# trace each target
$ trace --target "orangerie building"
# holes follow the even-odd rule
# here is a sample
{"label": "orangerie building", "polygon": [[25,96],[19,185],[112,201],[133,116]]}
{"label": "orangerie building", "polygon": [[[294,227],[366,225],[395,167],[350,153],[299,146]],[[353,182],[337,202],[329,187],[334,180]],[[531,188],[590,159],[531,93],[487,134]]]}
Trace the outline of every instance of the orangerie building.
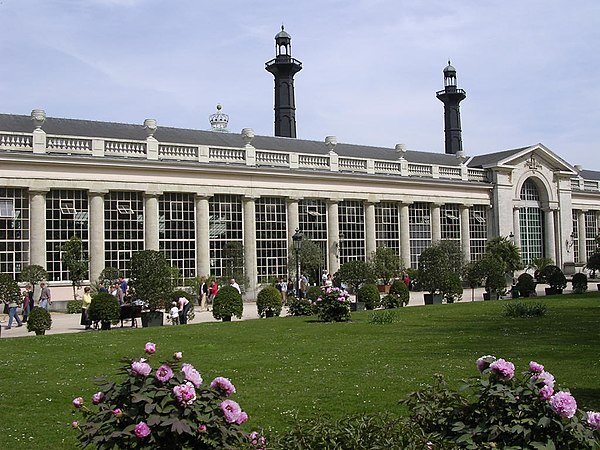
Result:
{"label": "orangerie building", "polygon": [[296,228],[324,249],[323,267],[334,273],[346,261],[367,258],[380,245],[394,249],[407,267],[416,267],[422,250],[438,239],[459,241],[467,259],[474,260],[482,256],[488,238],[509,235],[521,249],[524,262],[546,255],[570,273],[582,266],[593,249],[600,222],[600,173],[575,167],[541,144],[468,158],[463,156],[459,104],[467,95],[456,83],[456,70],[450,65],[444,69],[445,88],[436,93],[445,108],[445,154],[412,151],[400,143],[393,149],[338,143],[332,135],[320,142],[296,139],[293,77],[303,66],[291,56],[290,36],[283,30],[276,36],[276,57],[265,65],[275,78],[275,137],[257,136],[247,127],[239,133],[226,132],[227,116],[219,110],[211,116],[211,131],[161,127],[152,118],[139,125],[47,117],[43,110],[33,110],[30,115],[0,114],[0,271],[17,275],[25,264],[46,266],[52,286],[68,285],[68,273],[61,262],[60,245],[74,234],[81,237],[89,259],[89,278],[95,281],[104,267],[116,267],[127,277],[131,253],[144,249],[160,250],[185,278],[200,275],[222,276],[225,265],[224,245],[234,242],[243,245],[249,293],[272,277],[288,277],[288,255]]}

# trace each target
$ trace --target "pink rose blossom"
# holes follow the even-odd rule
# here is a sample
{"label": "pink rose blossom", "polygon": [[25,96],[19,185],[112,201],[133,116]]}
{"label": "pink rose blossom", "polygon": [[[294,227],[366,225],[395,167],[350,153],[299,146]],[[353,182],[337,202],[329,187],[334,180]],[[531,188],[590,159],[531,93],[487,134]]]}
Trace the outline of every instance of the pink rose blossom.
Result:
{"label": "pink rose blossom", "polygon": [[248,416],[246,412],[242,411],[238,417],[236,421],[236,424],[241,425],[244,423],[248,420]]}
{"label": "pink rose blossom", "polygon": [[76,397],[72,402],[73,406],[76,408],[80,408],[83,406],[84,400],[82,397]]}
{"label": "pink rose blossom", "polygon": [[202,424],[198,426],[198,431],[199,433],[203,433],[206,432],[207,428],[206,425]]}
{"label": "pink rose blossom", "polygon": [[233,423],[237,421],[239,416],[242,411],[238,403],[232,400],[225,400],[220,404],[220,408],[224,414],[225,420],[229,423]]}
{"label": "pink rose blossom", "polygon": [[173,356],[175,360],[181,360],[183,356],[182,357],[182,352],[175,352]]}
{"label": "pink rose blossom", "polygon": [[210,387],[224,392],[228,396],[233,395],[236,391],[234,386],[229,379],[222,377],[217,377],[211,382]]}
{"label": "pink rose blossom", "polygon": [[553,394],[554,393],[553,388],[547,385],[543,385],[545,386],[541,388],[539,392],[539,395],[542,400],[549,400]]}
{"label": "pink rose blossom", "polygon": [[156,344],[151,342],[149,342],[145,344],[145,348],[144,349],[146,353],[151,354],[155,353],[156,351]]}
{"label": "pink rose blossom", "polygon": [[170,366],[166,364],[162,364],[156,371],[155,376],[157,380],[163,383],[164,383],[170,380],[173,376],[174,375],[172,370]]}
{"label": "pink rose blossom", "polygon": [[544,366],[534,361],[531,361],[529,364],[529,371],[535,373],[540,373],[544,371]]}
{"label": "pink rose blossom", "polygon": [[477,369],[481,372],[482,372],[488,368],[493,361],[495,361],[495,357],[492,355],[487,355],[479,358],[476,362]]}
{"label": "pink rose blossom", "polygon": [[194,386],[198,388],[202,383],[202,379],[198,371],[190,364],[184,363],[182,366],[182,371],[184,374],[186,380],[191,382]]}
{"label": "pink rose blossom", "polygon": [[73,428],[77,428],[79,427],[79,423],[78,421],[75,421],[71,422],[71,427]]}
{"label": "pink rose blossom", "polygon": [[575,414],[577,410],[577,405],[575,399],[569,392],[564,391],[560,391],[553,395],[550,400],[550,406],[553,411],[563,417],[571,419]]}
{"label": "pink rose blossom", "polygon": [[173,392],[175,396],[179,403],[183,406],[188,406],[192,404],[195,399],[196,401],[196,395],[194,387],[195,386],[189,381],[184,384],[179,385],[174,387]]}
{"label": "pink rose blossom", "polygon": [[97,405],[103,401],[105,397],[104,393],[100,392],[96,392],[98,393],[93,394],[92,399],[92,403],[95,405]]}
{"label": "pink rose blossom", "polygon": [[499,359],[491,363],[489,366],[493,373],[500,375],[504,380],[509,380],[513,378],[515,369],[514,364],[510,362],[503,359]]}
{"label": "pink rose blossom", "polygon": [[587,424],[591,427],[597,430],[600,430],[600,412],[587,412]]}
{"label": "pink rose blossom", "polygon": [[131,374],[135,376],[142,376],[146,377],[150,374],[151,370],[151,368],[149,364],[145,362],[145,358],[144,360],[143,358],[138,361],[134,361],[131,365]]}
{"label": "pink rose blossom", "polygon": [[151,431],[149,427],[146,423],[141,421],[134,427],[134,432],[137,438],[142,439],[146,437],[151,434],[150,433]]}
{"label": "pink rose blossom", "polygon": [[116,408],[112,410],[112,414],[118,418],[122,416],[123,414],[122,410],[120,408]]}

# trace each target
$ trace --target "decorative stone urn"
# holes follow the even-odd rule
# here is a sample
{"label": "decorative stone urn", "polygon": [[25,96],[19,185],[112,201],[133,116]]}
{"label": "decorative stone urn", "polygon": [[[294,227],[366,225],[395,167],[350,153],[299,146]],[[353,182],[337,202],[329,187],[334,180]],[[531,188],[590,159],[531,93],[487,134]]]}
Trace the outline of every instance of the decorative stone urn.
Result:
{"label": "decorative stone urn", "polygon": [[144,124],[144,128],[146,132],[148,138],[153,137],[153,135],[156,131],[158,127],[157,124],[157,120],[155,119],[145,119]]}
{"label": "decorative stone urn", "polygon": [[242,138],[244,142],[246,147],[250,147],[253,139],[255,135],[253,129],[251,128],[243,128],[241,132]]}
{"label": "decorative stone urn", "polygon": [[35,130],[40,130],[46,119],[46,114],[44,110],[40,109],[35,109],[31,111],[31,118],[34,124],[35,128]]}
{"label": "decorative stone urn", "polygon": [[325,140],[325,144],[326,146],[330,152],[333,151],[333,150],[337,144],[337,140],[336,136],[326,136]]}
{"label": "decorative stone urn", "polygon": [[400,159],[404,158],[404,156],[407,150],[406,145],[401,143],[402,144],[396,144],[395,147],[396,154],[397,154],[399,159]]}

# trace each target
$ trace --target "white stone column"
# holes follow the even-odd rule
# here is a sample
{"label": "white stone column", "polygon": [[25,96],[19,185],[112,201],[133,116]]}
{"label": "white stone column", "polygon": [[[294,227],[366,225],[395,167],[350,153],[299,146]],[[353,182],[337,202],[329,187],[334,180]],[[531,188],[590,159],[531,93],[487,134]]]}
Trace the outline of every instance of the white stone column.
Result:
{"label": "white stone column", "polygon": [[366,249],[366,259],[369,260],[372,256],[376,249],[376,231],[375,208],[375,204],[368,202],[364,203],[365,211],[365,227]]}
{"label": "white stone column", "polygon": [[159,218],[158,193],[144,193],[145,219],[144,225],[145,235],[145,249],[159,251]]}
{"label": "white stone column", "polygon": [[556,245],[555,218],[555,214],[554,210],[549,208],[544,211],[545,217],[545,249],[546,257],[551,258],[555,264],[559,263],[556,257]]}
{"label": "white stone column", "polygon": [[104,211],[105,213],[104,196],[108,191],[89,191],[89,271],[89,277],[91,282],[97,280],[105,266],[104,226],[105,222]]}
{"label": "white stone column", "polygon": [[196,221],[196,253],[197,275],[207,277],[210,275],[210,256],[209,233],[209,199],[207,196],[197,195],[195,197]]}
{"label": "white stone column", "polygon": [[249,281],[249,285],[247,291],[250,296],[255,297],[257,288],[257,265],[256,232],[256,213],[255,198],[249,197],[243,197],[243,205],[244,245],[245,272]]}
{"label": "white stone column", "polygon": [[587,262],[586,236],[585,217],[585,210],[580,210],[577,212],[578,220],[578,244],[579,262],[583,262],[583,263]]}
{"label": "white stone column", "polygon": [[334,274],[338,271],[340,266],[339,259],[340,258],[339,251],[339,216],[338,201],[327,201],[327,225],[328,245],[328,266],[329,273]]}
{"label": "white stone column", "polygon": [[441,217],[440,212],[441,204],[437,203],[433,203],[431,206],[431,223],[432,239],[432,243],[439,242],[441,239]]}
{"label": "white stone column", "polygon": [[30,248],[29,265],[38,265],[46,269],[46,195],[47,191],[35,190],[30,190],[29,194],[30,212],[29,216],[30,230]]}
{"label": "white stone column", "polygon": [[513,228],[514,242],[516,246],[520,248],[521,247],[520,224],[520,209],[518,206],[514,206],[513,209]]}
{"label": "white stone column", "polygon": [[461,242],[461,246],[464,257],[466,262],[471,262],[470,243],[470,220],[469,222],[470,214],[470,210],[468,205],[459,205],[460,213],[460,222]]}
{"label": "white stone column", "polygon": [[400,243],[401,259],[402,263],[405,268],[411,268],[410,253],[410,239],[409,216],[409,204],[405,203],[400,203]]}
{"label": "white stone column", "polygon": [[288,228],[287,232],[288,240],[288,249],[293,246],[293,241],[292,237],[295,233],[295,230],[300,228],[299,225],[299,200],[295,198],[289,198],[286,203],[287,211],[287,224]]}

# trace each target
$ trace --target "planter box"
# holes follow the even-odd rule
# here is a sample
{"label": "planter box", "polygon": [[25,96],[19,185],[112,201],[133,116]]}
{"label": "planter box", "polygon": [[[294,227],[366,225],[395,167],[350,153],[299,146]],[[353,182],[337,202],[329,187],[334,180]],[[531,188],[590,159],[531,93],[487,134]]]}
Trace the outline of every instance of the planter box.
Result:
{"label": "planter box", "polygon": [[498,298],[499,298],[497,293],[493,293],[485,292],[484,291],[483,296],[484,301],[494,300],[498,300]]}
{"label": "planter box", "polygon": [[545,293],[547,296],[550,295],[557,295],[562,294],[563,290],[550,287],[546,288],[545,289]]}
{"label": "planter box", "polygon": [[520,293],[518,289],[514,289],[514,287],[511,291],[511,297],[514,299],[516,299],[520,297]]}
{"label": "planter box", "polygon": [[424,299],[425,305],[440,304],[442,304],[443,296],[440,294],[434,294],[426,293],[422,295],[424,295]]}
{"label": "planter box", "polygon": [[351,311],[364,311],[366,310],[365,303],[363,302],[352,302],[354,303],[350,303]]}
{"label": "planter box", "polygon": [[142,312],[141,317],[142,327],[150,327],[161,326],[163,325],[164,313],[161,311],[150,311],[146,312]]}
{"label": "planter box", "polygon": [[391,285],[387,284],[389,285],[377,285],[378,291],[381,293],[385,294],[389,294],[390,289]]}

